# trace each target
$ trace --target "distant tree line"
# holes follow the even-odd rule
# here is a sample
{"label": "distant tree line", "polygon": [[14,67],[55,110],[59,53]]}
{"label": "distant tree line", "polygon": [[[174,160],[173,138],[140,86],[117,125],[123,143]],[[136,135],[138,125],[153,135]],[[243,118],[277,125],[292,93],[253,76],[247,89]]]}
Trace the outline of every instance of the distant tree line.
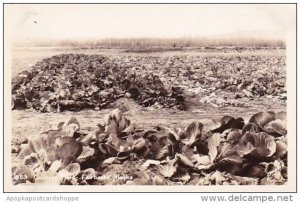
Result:
{"label": "distant tree line", "polygon": [[[101,48],[126,48],[149,47],[171,47],[175,48],[190,47],[195,47],[218,46],[235,46],[258,47],[285,47],[285,41],[281,40],[261,39],[257,38],[199,38],[185,37],[183,38],[110,38],[95,40],[59,40],[37,41],[30,45],[33,46],[43,46],[50,47],[54,46],[71,47]],[[27,43],[22,45],[27,46]]]}

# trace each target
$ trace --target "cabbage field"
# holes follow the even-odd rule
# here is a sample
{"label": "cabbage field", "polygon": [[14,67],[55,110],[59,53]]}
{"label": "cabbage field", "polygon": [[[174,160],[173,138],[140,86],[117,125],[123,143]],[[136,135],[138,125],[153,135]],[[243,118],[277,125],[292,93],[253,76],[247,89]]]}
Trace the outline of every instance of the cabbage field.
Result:
{"label": "cabbage field", "polygon": [[286,112],[286,64],[285,49],[281,48],[256,49],[244,47],[227,48],[139,53],[123,52],[119,50],[84,50],[60,49],[39,51],[17,50],[12,62],[12,86],[11,93],[13,122],[11,152],[13,158],[12,169],[12,184],[112,185],[272,185],[285,184],[288,179]]}

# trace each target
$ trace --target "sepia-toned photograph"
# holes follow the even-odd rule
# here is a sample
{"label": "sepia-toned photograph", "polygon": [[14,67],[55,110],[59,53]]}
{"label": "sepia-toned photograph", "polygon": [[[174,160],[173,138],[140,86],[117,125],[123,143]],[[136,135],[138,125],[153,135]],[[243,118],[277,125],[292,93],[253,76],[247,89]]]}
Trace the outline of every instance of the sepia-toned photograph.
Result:
{"label": "sepia-toned photograph", "polygon": [[296,175],[296,105],[295,101],[296,93],[296,59],[295,55],[296,25],[296,4],[4,4],[4,42],[5,122],[4,151],[5,155],[4,170],[5,190],[29,192],[54,191],[93,192],[102,191],[146,191],[206,191],[215,192],[244,190],[249,192],[274,191],[294,191]]}

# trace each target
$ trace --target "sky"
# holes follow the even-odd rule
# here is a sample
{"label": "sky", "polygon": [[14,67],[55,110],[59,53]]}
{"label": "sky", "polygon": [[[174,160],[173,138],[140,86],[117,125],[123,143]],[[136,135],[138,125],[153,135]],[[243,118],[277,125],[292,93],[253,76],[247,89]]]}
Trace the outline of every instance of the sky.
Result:
{"label": "sky", "polygon": [[38,40],[62,40],[66,39],[77,40],[86,40],[106,38],[127,38],[152,37],[165,38],[188,37],[206,37],[231,36],[254,36],[272,38],[284,38],[284,32],[291,27],[294,27],[294,18],[293,13],[294,5],[214,5],[210,4],[184,5],[172,4],[174,5],[107,5],[103,4],[93,5],[84,5],[80,4],[68,5],[5,5],[5,28],[14,42],[22,42]]}

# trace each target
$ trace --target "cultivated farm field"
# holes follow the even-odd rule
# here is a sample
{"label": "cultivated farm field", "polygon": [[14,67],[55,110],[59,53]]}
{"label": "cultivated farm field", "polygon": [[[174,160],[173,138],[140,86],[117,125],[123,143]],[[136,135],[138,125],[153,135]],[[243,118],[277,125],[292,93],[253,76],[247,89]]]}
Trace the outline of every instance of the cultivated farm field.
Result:
{"label": "cultivated farm field", "polygon": [[[77,156],[70,161],[70,158],[48,160],[46,164],[55,167],[53,163],[60,165],[51,175],[55,175],[63,169],[78,176],[83,173],[106,177],[122,173],[122,179],[94,179],[60,180],[59,184],[157,184],[164,185],[183,184],[198,185],[221,184],[283,184],[287,181],[286,169],[287,165],[284,150],[286,146],[286,126],[284,126],[287,94],[286,89],[286,61],[285,48],[275,48],[223,47],[159,51],[125,51],[121,49],[87,49],[60,47],[45,48],[41,47],[23,47],[14,49],[12,53],[12,97],[13,105],[12,153],[14,164],[19,164],[19,159],[32,158],[32,154],[21,154],[30,143],[34,146],[35,138],[51,129],[57,130],[58,123],[66,121],[63,129],[70,130],[68,124],[80,125],[80,130],[76,129],[83,137],[76,138],[78,142],[87,142],[79,146],[78,153],[87,151],[87,155],[81,155],[80,162]],[[43,161],[33,168],[49,173],[49,168]],[[230,147],[239,153],[227,156],[224,150]],[[35,178],[21,181],[13,178],[16,184],[34,182]],[[17,166],[13,172],[26,173],[29,177],[27,169],[19,170]],[[98,159],[97,166],[89,164],[89,159]],[[248,121],[258,126],[246,128]],[[229,168],[226,158],[234,160]],[[257,144],[256,139],[263,140],[265,144]],[[132,169],[138,166],[142,167],[142,171]],[[235,143],[240,138],[245,142]]]}

